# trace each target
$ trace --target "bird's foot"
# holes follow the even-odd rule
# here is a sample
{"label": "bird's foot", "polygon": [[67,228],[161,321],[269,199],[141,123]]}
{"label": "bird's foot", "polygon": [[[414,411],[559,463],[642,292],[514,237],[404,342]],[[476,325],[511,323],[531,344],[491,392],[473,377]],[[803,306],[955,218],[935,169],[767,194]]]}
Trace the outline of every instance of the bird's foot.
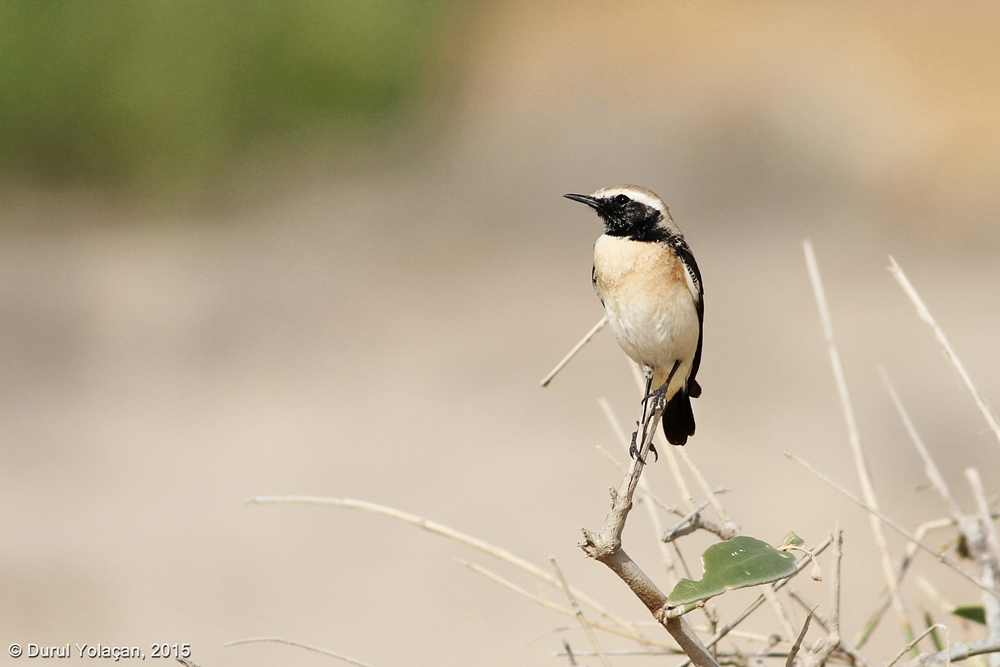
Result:
{"label": "bird's foot", "polygon": [[636,443],[640,431],[639,429],[640,425],[637,421],[637,430],[633,432],[629,452],[630,458],[636,459],[645,466],[645,460],[640,456],[640,452]]}
{"label": "bird's foot", "polygon": [[[633,432],[629,452],[630,458],[635,459],[644,465],[647,463],[645,459],[640,456],[640,450],[636,443],[640,431],[639,426],[640,426],[637,422],[637,430]],[[648,446],[648,450],[654,454],[654,462],[658,460],[658,452],[651,441]]]}
{"label": "bird's foot", "polygon": [[651,392],[647,393],[642,402],[644,408],[650,399],[656,399],[653,403],[654,410],[666,408],[666,398],[668,383],[664,383],[661,387]]}

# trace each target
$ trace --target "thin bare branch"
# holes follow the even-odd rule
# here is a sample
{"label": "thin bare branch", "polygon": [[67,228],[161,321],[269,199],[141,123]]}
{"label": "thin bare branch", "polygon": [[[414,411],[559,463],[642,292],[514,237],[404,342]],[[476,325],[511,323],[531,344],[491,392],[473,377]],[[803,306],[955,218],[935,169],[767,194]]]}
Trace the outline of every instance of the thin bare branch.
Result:
{"label": "thin bare branch", "polygon": [[[978,471],[970,467],[965,472],[978,507],[982,529],[969,532],[966,537],[971,552],[981,567],[981,579],[986,586],[997,587],[1000,580],[1000,566],[998,566],[998,555],[1000,551],[996,530]],[[984,596],[984,607],[987,629],[987,639],[1000,639],[1000,600],[989,596]],[[1000,667],[1000,654],[990,654],[988,661],[991,667]]]}
{"label": "thin bare branch", "polygon": [[1000,424],[996,416],[972,381],[944,333],[935,320],[895,259],[890,256],[891,265],[889,269],[915,307],[920,318],[930,326],[936,338],[943,348],[946,355],[953,364],[965,385],[972,395],[984,418],[996,437],[1000,442]]}
{"label": "thin bare branch", "polygon": [[952,515],[956,517],[963,515],[962,508],[952,493],[939,469],[934,461],[911,420],[888,375],[883,367],[879,365],[878,369],[886,389],[897,410],[902,421],[915,447],[923,460],[927,477],[931,484],[939,494],[950,506]]}
{"label": "thin bare branch", "polygon": [[816,612],[817,606],[813,605],[795,590],[790,589],[787,593],[789,597],[799,605],[807,614],[811,614],[819,626],[825,631],[829,632],[829,625],[823,617]]}
{"label": "thin bare branch", "polygon": [[[393,518],[454,540],[488,554],[502,561],[519,568],[559,589],[560,585],[556,577],[506,550],[479,539],[460,532],[442,524],[386,506],[359,500],[312,496],[256,496],[244,500],[248,504],[306,504],[330,506],[360,510]],[[577,599],[626,631],[638,642],[647,643],[648,639],[644,637],[626,620],[616,615],[592,598],[575,588],[573,592]]]}
{"label": "thin bare branch", "polygon": [[[637,649],[610,649],[605,651],[605,654],[611,656],[668,656],[683,653],[678,650],[673,651],[665,650]],[[573,651],[574,655],[582,657],[592,657],[596,656],[596,652],[583,650],[585,651]],[[551,655],[555,657],[566,657],[565,653],[560,651],[554,651]]]}
{"label": "thin bare branch", "polygon": [[786,452],[786,456],[801,465],[813,474],[869,512],[877,515],[880,519],[918,547],[930,554],[979,588],[995,597],[1000,597],[1000,592],[984,585],[973,576],[961,568],[945,554],[936,551],[919,540],[902,526],[877,509],[872,507],[852,494],[846,489],[832,480],[798,457]]}
{"label": "thin bare branch", "polygon": [[663,625],[679,645],[698,667],[719,667],[685,619],[669,615],[670,610],[667,605],[667,597],[622,548],[622,534],[651,443],[662,415],[662,408],[657,405],[648,419],[644,413],[637,436],[639,455],[633,459],[629,473],[613,494],[611,508],[606,518],[604,528],[599,532],[583,529],[584,541],[580,546],[588,556],[604,564],[622,579],[656,619]]}
{"label": "thin bare branch", "polygon": [[966,469],[965,474],[970,483],[977,505],[981,522],[991,558],[995,563],[1000,557],[1000,543],[988,504],[980,476],[976,468],[971,467]]}
{"label": "thin bare branch", "polygon": [[[575,613],[570,609],[562,606],[540,595],[532,593],[486,568],[462,559],[453,559],[459,564],[511,591],[546,608],[574,619]],[[605,624],[595,621],[588,621],[591,626],[604,632],[637,641],[633,634],[625,631],[618,626]],[[681,650],[675,645],[652,639],[645,639],[639,643],[645,646],[654,646],[667,649]]]}
{"label": "thin bare branch", "polygon": [[813,615],[811,610],[806,617],[804,624],[793,645],[789,652],[785,663],[785,667],[792,667],[795,658],[799,651],[808,630]]}
{"label": "thin bare branch", "polygon": [[771,607],[786,639],[790,640],[796,634],[789,618],[774,589],[766,585],[763,589],[763,593],[768,603]]}
{"label": "thin bare branch", "polygon": [[626,470],[625,466],[614,457],[607,449],[600,445],[595,445],[596,449],[620,472],[624,473]]}
{"label": "thin bare branch", "polygon": [[572,359],[607,323],[607,317],[605,314],[598,322],[570,351],[540,383],[540,387],[547,387],[551,381]]}
{"label": "thin bare branch", "polygon": [[[866,503],[877,510],[879,506],[865,456],[841,360],[832,325],[832,320],[815,255],[811,244],[808,240],[804,242],[805,257],[827,344],[833,373],[849,435],[849,440],[864,498]],[[869,515],[871,529],[881,556],[880,560],[884,576],[892,596],[892,604],[906,635],[912,637],[912,630],[899,589],[892,557],[882,524],[876,514]]]}
{"label": "thin bare branch", "polygon": [[920,575],[915,575],[915,581],[918,586],[924,593],[928,597],[935,603],[942,612],[949,615],[954,612],[956,605],[943,597],[931,583],[927,579]]}
{"label": "thin bare branch", "polygon": [[891,667],[908,652],[916,646],[919,641],[937,629],[948,630],[947,626],[940,624],[933,624],[916,637],[900,650],[898,654],[889,662],[884,667]]}
{"label": "thin bare branch", "polygon": [[840,587],[842,547],[842,532],[838,525],[834,532],[832,573],[830,583],[830,602],[831,612],[829,633],[812,648],[804,661],[806,667],[822,667],[836,648],[841,648],[840,625]]}
{"label": "thin bare branch", "polygon": [[250,643],[266,642],[275,643],[280,643],[296,647],[326,655],[360,667],[371,667],[370,665],[347,656],[336,653],[322,648],[304,644],[283,638],[279,637],[255,637],[229,642],[222,645],[226,647]]}
{"label": "thin bare branch", "polygon": [[[656,431],[653,436],[657,450],[663,454],[668,463],[672,476],[680,494],[686,511],[689,512],[695,507],[695,503],[678,464],[674,446],[668,443],[662,434]],[[629,360],[628,365],[639,388],[640,393],[644,391],[644,381],[642,372],[638,365]]]}
{"label": "thin bare branch", "polygon": [[690,531],[683,533],[679,532],[690,522],[694,530],[698,527],[698,516],[700,512],[708,506],[709,502],[707,500],[702,502],[699,506],[684,516],[675,526],[665,533],[662,534],[659,541],[666,543],[671,541],[682,534],[686,534]]}
{"label": "thin bare branch", "polygon": [[[656,542],[666,571],[668,587],[672,588],[679,581],[675,562],[668,546],[659,539],[663,532],[663,526],[653,501],[645,503],[647,513],[653,528]],[[629,446],[629,440],[608,401],[602,398],[597,401],[619,439],[620,443],[627,453]],[[650,501],[656,500],[645,477],[639,479],[639,488]]]}
{"label": "thin bare branch", "polygon": [[[880,602],[853,643],[854,649],[860,649],[867,641],[877,627],[884,613],[891,603],[891,595],[887,586],[882,592]],[[957,521],[953,518],[928,521],[917,527],[914,535],[917,540],[922,542],[927,532],[938,529],[955,526]],[[908,542],[904,556],[897,570],[897,580],[901,585],[910,568],[919,547],[915,542]]]}
{"label": "thin bare branch", "polygon": [[620,443],[627,451],[630,443],[629,437],[621,425],[613,409],[607,399],[602,397],[597,399],[598,404]]}
{"label": "thin bare branch", "polygon": [[739,534],[739,527],[730,520],[721,502],[718,498],[718,494],[714,493],[701,473],[690,457],[686,449],[681,448],[678,452],[679,456],[685,464],[704,495],[715,511],[721,522],[722,528],[728,536],[722,539],[731,539]]}
{"label": "thin bare branch", "polygon": [[603,651],[596,637],[590,624],[585,617],[579,604],[573,595],[563,573],[559,567],[554,556],[550,556],[550,562],[573,610],[574,615],[580,624],[590,642],[604,667],[611,667],[610,663]]}
{"label": "thin bare branch", "polygon": [[979,641],[952,645],[943,651],[935,653],[928,653],[922,654],[907,664],[906,667],[947,667],[950,663],[960,661],[978,655],[1000,651],[1000,640],[994,639],[985,639]]}
{"label": "thin bare branch", "polygon": [[[497,584],[548,609],[555,611],[571,618],[575,616],[573,610],[562,606],[540,595],[534,594],[493,572],[477,564],[461,559],[455,558],[454,560],[459,564],[483,576]],[[620,633],[621,631],[614,627]],[[594,623],[595,626],[599,625]]]}

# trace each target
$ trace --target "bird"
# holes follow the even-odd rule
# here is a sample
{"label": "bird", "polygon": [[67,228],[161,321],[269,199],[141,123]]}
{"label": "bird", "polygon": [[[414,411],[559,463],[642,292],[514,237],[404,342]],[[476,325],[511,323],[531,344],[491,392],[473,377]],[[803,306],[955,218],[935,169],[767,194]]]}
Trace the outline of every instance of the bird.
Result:
{"label": "bird", "polygon": [[[593,286],[606,311],[607,320],[622,351],[644,370],[647,381],[646,401],[654,397],[662,411],[662,428],[669,443],[683,446],[695,432],[695,422],[690,399],[700,397],[702,389],[696,379],[701,364],[704,310],[704,292],[701,274],[692,252],[662,199],[650,190],[634,185],[619,185],[600,189],[590,195],[566,194],[566,198],[585,204],[594,209],[604,225],[604,233],[595,242],[592,275]],[[632,455],[639,457],[633,442]]]}

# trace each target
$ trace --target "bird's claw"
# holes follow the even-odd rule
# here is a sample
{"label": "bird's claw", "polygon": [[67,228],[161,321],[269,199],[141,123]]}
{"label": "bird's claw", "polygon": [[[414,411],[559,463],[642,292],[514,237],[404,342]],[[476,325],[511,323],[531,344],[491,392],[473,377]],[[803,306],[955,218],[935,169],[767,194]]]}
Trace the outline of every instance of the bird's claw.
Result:
{"label": "bird's claw", "polygon": [[668,383],[664,383],[664,385],[657,389],[647,394],[642,401],[642,405],[645,407],[648,402],[651,398],[655,398],[654,408],[658,408],[665,407],[665,400]]}
{"label": "bird's claw", "polygon": [[[639,431],[638,428],[632,435],[632,439],[629,450],[630,458],[635,459],[644,465],[646,465],[646,460],[640,456],[640,451],[636,444]],[[650,441],[648,448],[654,455],[654,462],[658,460],[658,453],[654,445]]]}
{"label": "bird's claw", "polygon": [[637,430],[633,432],[630,446],[629,451],[630,458],[637,460],[645,466],[645,460],[640,456],[640,452],[636,445],[636,441],[638,436],[639,431],[638,429],[639,425],[637,421]]}

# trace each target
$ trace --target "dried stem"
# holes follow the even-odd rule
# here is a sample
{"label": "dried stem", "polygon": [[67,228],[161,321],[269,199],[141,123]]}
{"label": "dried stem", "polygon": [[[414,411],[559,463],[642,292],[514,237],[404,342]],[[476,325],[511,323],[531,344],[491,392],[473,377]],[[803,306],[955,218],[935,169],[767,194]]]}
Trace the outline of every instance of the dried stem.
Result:
{"label": "dried stem", "polygon": [[598,322],[570,351],[540,383],[541,387],[547,387],[552,380],[569,362],[607,323],[607,316],[605,315]]}
{"label": "dried stem", "polygon": [[946,355],[953,364],[964,383],[972,395],[984,418],[996,437],[1000,442],[1000,423],[982,395],[971,380],[963,365],[944,334],[897,262],[890,256],[891,265],[889,269],[915,307],[920,318],[930,326],[936,338],[943,348]]}
{"label": "dried stem", "polygon": [[842,555],[842,532],[838,526],[834,531],[832,572],[830,583],[830,598],[831,614],[828,635],[816,643],[804,661],[806,667],[822,667],[835,649],[841,648],[840,627],[840,563]]}
{"label": "dried stem", "polygon": [[925,473],[932,486],[950,506],[952,515],[957,518],[963,515],[962,508],[955,498],[913,424],[892,383],[883,367],[879,366],[878,369],[888,393],[895,406],[906,429],[925,466]]}
{"label": "dried stem", "polygon": [[[479,539],[460,532],[442,524],[386,506],[359,500],[312,496],[256,496],[244,500],[248,504],[306,504],[321,505],[360,510],[393,518],[454,540],[488,554],[502,561],[519,568],[557,588],[561,587],[556,577],[506,550]],[[573,592],[577,599],[623,629],[634,639],[642,643],[647,643],[648,639],[635,630],[631,623],[611,612],[591,597],[574,588]]]}
{"label": "dried stem", "polygon": [[813,615],[810,610],[805,620],[804,624],[786,658],[785,667],[792,667],[795,658],[799,651],[808,630]]}
{"label": "dried stem", "polygon": [[[982,530],[969,531],[965,536],[971,553],[981,568],[981,579],[986,586],[997,587],[1000,582],[1000,572],[998,566],[998,555],[1000,551],[996,532],[978,471],[974,468],[968,468],[965,472],[973,492],[979,511]],[[984,595],[984,607],[987,629],[987,639],[1000,640],[1000,599]],[[1000,654],[989,654],[989,667],[1000,667]]]}
{"label": "dried stem", "polygon": [[[474,563],[456,558],[455,561],[459,564],[511,591],[548,609],[552,610],[569,617],[575,617],[574,611],[558,604],[540,595],[532,593],[526,590],[486,568]],[[592,627],[605,632],[637,641],[633,635],[614,625],[603,624],[597,621],[588,621]],[[643,639],[640,644],[679,651],[675,645],[651,639]]]}
{"label": "dried stem", "polygon": [[651,416],[640,421],[639,455],[633,460],[629,473],[613,495],[611,508],[607,516],[604,527],[600,532],[583,529],[584,541],[580,546],[587,555],[604,564],[622,579],[656,619],[663,626],[698,667],[718,667],[716,662],[684,619],[670,616],[666,596],[629,556],[622,547],[622,534],[648,452],[662,413],[662,408],[656,407]]}
{"label": "dried stem", "polygon": [[796,634],[789,618],[775,591],[769,586],[763,587],[763,593],[774,613],[782,630],[785,639],[791,641]]}
{"label": "dried stem", "polygon": [[916,546],[930,554],[979,588],[993,596],[1000,598],[1000,592],[993,588],[987,587],[970,574],[961,568],[944,554],[933,549],[925,544],[896,522],[877,509],[872,507],[856,497],[846,489],[829,478],[801,459],[789,453],[784,454],[801,465],[813,474],[869,512],[875,514],[887,524]]}
{"label": "dried stem", "polygon": [[[663,454],[668,463],[675,483],[680,493],[686,511],[690,512],[695,506],[693,497],[680,469],[675,452],[675,447],[669,444],[663,435],[654,429],[654,440],[659,452]],[[644,392],[645,384],[640,367],[630,361],[628,363],[640,392]]]}
{"label": "dried stem", "polygon": [[947,626],[940,624],[933,624],[916,637],[900,650],[897,654],[885,667],[891,667],[908,652],[916,646],[919,641],[932,632],[938,629],[948,630]]}
{"label": "dried stem", "polygon": [[[672,588],[678,581],[676,566],[668,545],[659,537],[663,535],[663,527],[654,502],[646,502],[646,510],[655,533],[656,540],[667,575],[668,585]],[[623,448],[628,451],[630,443],[610,405],[605,399],[599,399],[598,402],[607,419],[618,437]],[[640,477],[639,488],[646,497],[652,501],[655,497],[652,492],[646,479]]]}
{"label": "dried stem", "polygon": [[[805,241],[804,246],[806,261],[819,311],[833,372],[847,427],[851,449],[854,457],[856,469],[866,503],[877,510],[878,504],[864,452],[838,349],[833,330],[831,317],[817,262],[810,241]],[[880,553],[882,570],[892,597],[892,603],[904,632],[907,637],[912,637],[912,631],[899,590],[893,561],[881,521],[876,513],[869,516],[872,533]]]}
{"label": "dried stem", "polygon": [[718,499],[718,494],[714,493],[701,473],[690,457],[688,453],[685,449],[679,449],[678,454],[687,467],[689,471],[722,523],[722,528],[726,535],[722,539],[731,539],[739,534],[738,526],[729,520],[728,516],[722,504]]}
{"label": "dried stem", "polygon": [[[860,649],[867,641],[878,625],[884,613],[889,606],[891,601],[890,591],[885,587],[882,594],[881,601],[864,626],[858,637],[854,640],[853,644],[856,649]],[[917,527],[914,536],[918,541],[922,542],[927,532],[938,529],[955,526],[957,521],[952,518],[928,521]],[[909,570],[916,554],[920,548],[915,542],[908,542],[906,552],[897,569],[897,580],[901,584]]]}
{"label": "dried stem", "polygon": [[953,645],[946,649],[933,654],[929,653],[922,654],[907,664],[906,667],[944,667],[953,662],[961,661],[973,656],[1000,651],[1000,640],[992,639],[985,639],[980,641],[957,644]]}
{"label": "dried stem", "polygon": [[319,647],[315,647],[279,637],[257,637],[233,641],[223,644],[225,647],[243,644],[263,642],[282,643],[326,655],[360,667],[371,667],[368,664],[354,659]]}
{"label": "dried stem", "polygon": [[826,621],[816,610],[816,605],[812,605],[800,594],[797,591],[790,589],[787,594],[794,601],[807,613],[811,615],[815,620],[816,622],[824,631],[829,632],[829,625]]}
{"label": "dried stem", "polygon": [[611,667],[609,662],[594,634],[591,626],[585,617],[579,604],[573,594],[554,556],[550,556],[550,561],[571,606],[573,610],[574,615],[580,624],[604,667]]}

